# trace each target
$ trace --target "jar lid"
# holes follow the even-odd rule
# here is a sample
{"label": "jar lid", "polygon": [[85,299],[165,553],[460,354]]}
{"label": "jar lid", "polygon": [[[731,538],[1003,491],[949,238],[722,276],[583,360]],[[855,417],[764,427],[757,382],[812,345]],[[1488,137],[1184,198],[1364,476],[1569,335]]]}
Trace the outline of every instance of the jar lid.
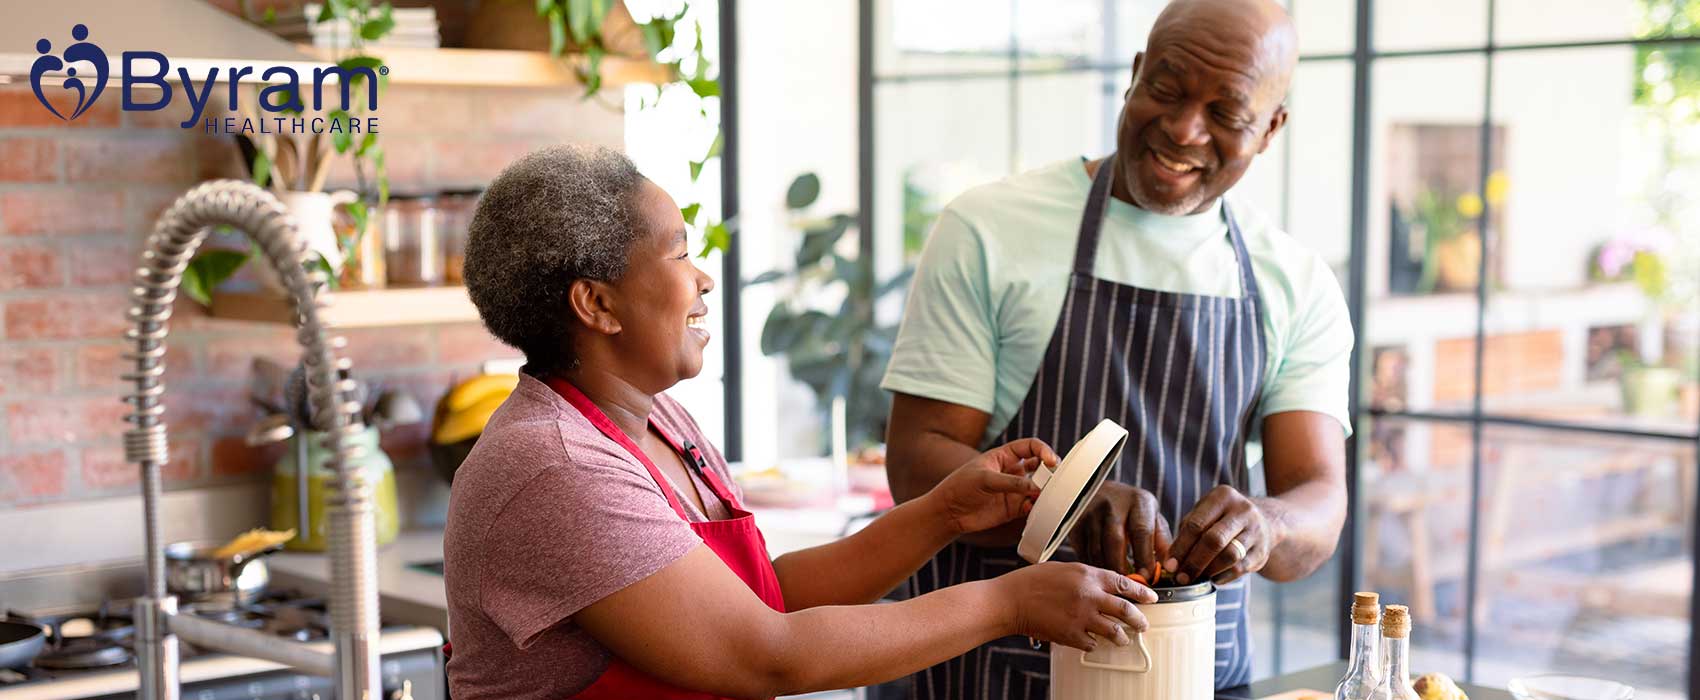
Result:
{"label": "jar lid", "polygon": [[1128,431],[1109,419],[1104,419],[1072,447],[1054,471],[1042,466],[1032,476],[1041,488],[1041,493],[1028,517],[1018,548],[1019,556],[1032,563],[1039,563],[1047,560],[1055,553],[1097,492],[1119,458],[1128,436]]}

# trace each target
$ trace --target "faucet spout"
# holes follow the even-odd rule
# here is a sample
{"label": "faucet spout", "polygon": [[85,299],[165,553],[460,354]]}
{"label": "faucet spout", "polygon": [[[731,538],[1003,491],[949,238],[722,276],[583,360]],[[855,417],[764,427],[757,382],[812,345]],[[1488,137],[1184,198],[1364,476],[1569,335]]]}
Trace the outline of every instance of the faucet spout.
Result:
{"label": "faucet spout", "polygon": [[176,610],[165,583],[164,548],[160,538],[161,469],[168,459],[167,428],[163,403],[166,342],[173,306],[187,265],[213,226],[227,225],[250,236],[287,290],[295,311],[314,427],[324,432],[336,489],[328,500],[328,534],[332,592],[330,606],[338,698],[360,700],[378,697],[378,615],[372,487],[356,464],[360,448],[347,438],[361,429],[355,417],[359,405],[349,400],[350,381],[340,380],[338,371],[350,365],[339,354],[346,341],[333,335],[323,318],[328,280],[324,272],[309,268],[309,254],[287,211],[275,196],[252,184],[232,179],[206,182],[187,192],[161,215],[148,239],[133,280],[126,338],[131,347],[124,357],[134,366],[121,377],[135,387],[124,399],[133,406],[123,440],[127,459],[140,468],[147,556],[145,593],[138,606],[153,633],[138,637],[138,660],[143,681],[141,696],[147,700],[177,700],[176,639],[169,629]]}

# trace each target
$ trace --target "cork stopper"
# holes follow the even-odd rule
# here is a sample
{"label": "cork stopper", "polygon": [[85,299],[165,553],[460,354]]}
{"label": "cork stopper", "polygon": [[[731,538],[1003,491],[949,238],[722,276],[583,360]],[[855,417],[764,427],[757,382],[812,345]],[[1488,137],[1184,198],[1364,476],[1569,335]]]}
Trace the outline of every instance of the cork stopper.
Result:
{"label": "cork stopper", "polygon": [[1382,624],[1383,636],[1389,638],[1403,639],[1409,636],[1411,625],[1407,606],[1401,605],[1387,605],[1385,614]]}
{"label": "cork stopper", "polygon": [[1360,625],[1376,625],[1380,620],[1379,595],[1374,592],[1356,592],[1354,596],[1351,612],[1353,624]]}

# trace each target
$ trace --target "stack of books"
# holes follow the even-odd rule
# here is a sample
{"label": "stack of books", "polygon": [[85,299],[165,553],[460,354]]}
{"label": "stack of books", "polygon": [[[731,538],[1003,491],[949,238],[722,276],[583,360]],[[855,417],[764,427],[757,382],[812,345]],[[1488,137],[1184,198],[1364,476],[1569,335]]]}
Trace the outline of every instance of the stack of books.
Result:
{"label": "stack of books", "polygon": [[[306,3],[293,10],[279,11],[276,16],[262,21],[262,26],[281,37],[292,42],[330,48],[344,48],[351,45],[354,29],[349,21],[337,19],[322,23],[316,21],[321,11],[320,3]],[[393,9],[394,26],[391,31],[376,41],[367,41],[365,45],[372,48],[396,47],[405,48],[440,48],[439,26],[434,7],[429,7]]]}

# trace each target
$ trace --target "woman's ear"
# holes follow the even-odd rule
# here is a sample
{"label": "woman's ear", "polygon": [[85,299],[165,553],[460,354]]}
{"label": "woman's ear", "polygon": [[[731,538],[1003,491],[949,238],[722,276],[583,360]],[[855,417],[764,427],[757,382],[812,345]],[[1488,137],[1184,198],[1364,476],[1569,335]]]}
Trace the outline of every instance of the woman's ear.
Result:
{"label": "woman's ear", "polygon": [[571,283],[568,296],[570,307],[575,318],[590,331],[613,336],[623,330],[613,311],[613,286],[599,281],[579,279]]}

